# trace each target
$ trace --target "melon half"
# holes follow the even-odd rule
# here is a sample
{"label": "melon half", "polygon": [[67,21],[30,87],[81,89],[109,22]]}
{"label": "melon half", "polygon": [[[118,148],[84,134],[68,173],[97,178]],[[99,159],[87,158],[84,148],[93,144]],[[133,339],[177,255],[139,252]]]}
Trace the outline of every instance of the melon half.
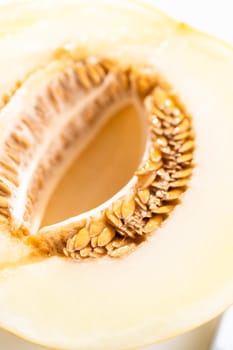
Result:
{"label": "melon half", "polygon": [[[77,350],[108,350],[131,349],[158,342],[185,332],[217,316],[233,302],[233,181],[232,151],[233,147],[233,49],[227,45],[176,22],[143,1],[71,0],[53,0],[45,2],[29,0],[23,2],[11,1],[0,5],[0,137],[0,327],[30,341],[52,349]],[[182,128],[186,128],[181,134],[188,140],[179,147],[194,150],[191,155],[185,151],[184,166],[187,172],[190,164],[188,182],[171,192],[156,191],[157,200],[173,203],[157,208],[155,203],[145,204],[149,190],[137,182],[141,175],[148,182],[152,175],[160,177],[161,151],[165,158],[164,138],[157,135],[151,136],[145,113],[149,108],[152,116],[163,113],[156,108],[164,104],[166,135],[174,135]],[[137,224],[134,233],[129,218],[137,205],[134,201],[136,194],[141,198],[141,207],[154,212]],[[74,83],[67,88],[61,74],[66,69],[71,75],[74,61],[84,89],[76,92]],[[41,101],[50,118],[34,124],[27,124],[36,109],[43,108],[34,101]],[[89,228],[95,217],[102,229],[97,240],[98,247],[94,249]],[[94,89],[87,84],[83,61],[92,71]],[[108,211],[116,203],[120,204],[122,218],[112,217]],[[45,101],[45,92],[51,83],[58,94]],[[35,139],[20,129],[22,120],[35,135]],[[117,91],[117,101],[111,104],[107,98],[109,91],[113,94]],[[99,122],[86,125],[82,120],[97,116]],[[18,176],[10,177],[10,172],[18,161]],[[174,120],[185,113],[186,124]],[[94,103],[96,96],[102,96],[97,109]],[[103,211],[109,222],[101,221]],[[121,225],[118,232],[116,219]],[[174,127],[167,126],[169,119]],[[7,164],[9,153],[12,162]],[[112,241],[117,234],[117,244]]]}

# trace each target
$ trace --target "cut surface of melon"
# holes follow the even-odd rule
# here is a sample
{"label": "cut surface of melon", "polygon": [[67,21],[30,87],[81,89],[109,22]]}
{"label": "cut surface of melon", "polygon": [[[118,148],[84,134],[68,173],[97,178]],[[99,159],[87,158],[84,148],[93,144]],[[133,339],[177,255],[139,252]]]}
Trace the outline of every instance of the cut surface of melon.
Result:
{"label": "cut surface of melon", "polygon": [[[42,4],[36,0],[0,6],[0,19],[7,25],[0,32],[1,69],[0,95],[11,89],[17,80],[23,80],[29,73],[49,64],[55,50],[62,47],[73,48],[79,47],[86,54],[107,57],[126,64],[142,64],[152,66],[170,83],[192,117],[196,136],[195,166],[193,175],[181,203],[158,231],[129,256],[116,260],[105,258],[93,261],[77,262],[57,257],[17,265],[17,257],[27,255],[27,247],[22,242],[7,235],[6,228],[2,227],[0,286],[0,326],[24,338],[50,348],[72,350],[83,349],[131,349],[172,337],[209,320],[221,312],[233,302],[233,217],[232,213],[233,175],[232,151],[233,111],[232,101],[233,81],[233,50],[225,45],[176,22],[168,18],[152,7],[137,1],[116,2],[100,0],[94,1],[53,1]],[[44,221],[51,223],[59,214],[52,207],[45,214]],[[97,205],[94,198],[90,199],[87,180],[85,185],[89,202],[85,204],[90,207]],[[67,176],[71,190],[77,173],[71,171]],[[85,152],[79,162],[80,168],[89,158]],[[59,189],[57,195],[66,197],[67,192]],[[106,151],[102,148],[96,159],[103,156]],[[12,261],[8,267],[4,266],[5,261]],[[111,162],[105,168],[111,170]],[[135,154],[134,167],[138,159]],[[102,182],[103,193],[106,186]],[[56,191],[53,197],[56,203]]]}

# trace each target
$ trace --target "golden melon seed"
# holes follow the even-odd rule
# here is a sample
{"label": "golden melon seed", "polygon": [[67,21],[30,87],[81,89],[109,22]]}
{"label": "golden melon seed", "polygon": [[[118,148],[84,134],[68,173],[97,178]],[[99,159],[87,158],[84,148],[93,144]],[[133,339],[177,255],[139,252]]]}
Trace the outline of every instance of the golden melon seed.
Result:
{"label": "golden melon seed", "polygon": [[170,187],[173,188],[179,187],[183,187],[187,186],[189,179],[185,178],[183,179],[177,180],[175,181],[170,183]]}
{"label": "golden melon seed", "polygon": [[107,209],[105,213],[106,216],[109,223],[118,228],[122,226],[122,224],[121,220],[117,217],[115,215],[110,209]]}
{"label": "golden melon seed", "polygon": [[183,191],[178,189],[174,189],[176,190],[171,190],[166,193],[166,200],[170,201],[171,200],[175,200],[179,198],[180,198],[181,194],[182,196]]}
{"label": "golden melon seed", "polygon": [[157,214],[167,214],[171,212],[174,207],[175,206],[169,205],[163,205],[165,206],[158,207],[153,209],[153,212]]}
{"label": "golden melon seed", "polygon": [[115,235],[115,230],[111,227],[107,226],[109,227],[105,227],[103,231],[102,231],[98,237],[97,241],[97,245],[100,247],[104,247],[105,246],[111,242]]}
{"label": "golden melon seed", "polygon": [[88,231],[87,228],[83,227],[85,228],[81,229],[75,237],[74,244],[75,250],[80,250],[87,246],[89,244],[90,240],[90,236]]}
{"label": "golden melon seed", "polygon": [[112,204],[112,208],[113,212],[117,218],[121,219],[122,217],[122,202],[121,200],[117,200]]}
{"label": "golden melon seed", "polygon": [[155,171],[152,172],[140,174],[138,176],[138,181],[137,185],[139,189],[145,189],[147,188],[154,182],[156,175]]}
{"label": "golden melon seed", "polygon": [[184,163],[193,159],[193,154],[191,153],[186,153],[188,154],[183,154],[183,155],[178,157],[177,159],[178,163]]}
{"label": "golden melon seed", "polygon": [[172,175],[173,178],[176,179],[184,178],[189,177],[192,173],[192,168],[188,168],[186,169],[180,170],[176,172],[173,174]]}
{"label": "golden melon seed", "polygon": [[89,228],[89,234],[91,238],[99,235],[103,230],[105,226],[105,224],[103,220],[101,219],[97,220],[93,219],[95,220],[91,221]]}
{"label": "golden melon seed", "polygon": [[109,253],[110,257],[117,258],[119,258],[127,255],[133,251],[136,247],[136,244],[135,243],[131,243],[131,244],[115,249]]}
{"label": "golden melon seed", "polygon": [[179,152],[183,153],[189,151],[194,148],[194,144],[193,140],[188,140],[190,141],[186,141],[179,149]]}
{"label": "golden melon seed", "polygon": [[126,221],[134,214],[135,208],[135,203],[134,196],[132,196],[132,197],[123,201],[121,210],[122,214],[122,218]]}
{"label": "golden melon seed", "polygon": [[143,190],[139,190],[137,195],[138,195],[139,198],[142,203],[145,204],[147,203],[150,197],[150,193],[149,189],[145,189]]}

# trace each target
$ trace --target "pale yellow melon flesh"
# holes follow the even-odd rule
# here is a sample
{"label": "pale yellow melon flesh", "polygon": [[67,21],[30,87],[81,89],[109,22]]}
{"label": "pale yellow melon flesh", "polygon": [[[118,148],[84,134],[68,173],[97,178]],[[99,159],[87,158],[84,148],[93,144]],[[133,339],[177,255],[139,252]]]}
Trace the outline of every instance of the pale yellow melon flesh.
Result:
{"label": "pale yellow melon flesh", "polygon": [[[0,9],[0,20],[4,19],[9,36],[1,30],[0,45],[1,58],[0,71],[0,93],[4,92],[17,79],[24,77],[27,72],[45,63],[51,56],[54,49],[65,44],[69,46],[80,46],[88,52],[118,59],[124,62],[141,62],[154,65],[173,86],[192,115],[196,134],[195,172],[181,205],[177,207],[168,221],[147,242],[126,258],[118,260],[103,259],[81,263],[72,262],[59,258],[52,258],[39,262],[1,270],[0,276],[0,325],[14,333],[47,347],[68,350],[83,349],[129,349],[158,341],[179,334],[212,318],[233,302],[233,217],[232,213],[233,177],[232,151],[233,147],[233,106],[232,102],[233,82],[233,50],[225,45],[174,22],[151,7],[136,1],[58,1],[52,0],[40,7],[39,2],[28,1],[23,4],[4,6]],[[8,21],[9,16],[17,20]],[[53,214],[45,219],[50,220]]]}

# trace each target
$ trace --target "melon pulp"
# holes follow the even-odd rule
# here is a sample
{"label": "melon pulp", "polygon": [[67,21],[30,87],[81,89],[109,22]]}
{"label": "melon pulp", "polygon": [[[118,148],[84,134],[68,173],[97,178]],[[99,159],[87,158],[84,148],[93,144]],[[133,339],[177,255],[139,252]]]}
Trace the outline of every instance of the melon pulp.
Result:
{"label": "melon pulp", "polygon": [[[69,1],[51,1],[42,5],[35,1],[28,1],[22,4],[12,2],[8,5],[1,5],[2,27],[0,41],[1,60],[0,71],[1,78],[0,89],[1,95],[11,88],[16,80],[23,80],[28,73],[47,64],[56,49],[62,47],[79,47],[88,54],[109,57],[124,63],[140,63],[152,65],[170,82],[192,116],[196,134],[195,171],[182,203],[160,229],[132,254],[119,260],[101,259],[97,261],[75,262],[55,257],[36,262],[2,268],[0,275],[0,326],[22,337],[50,348],[63,349],[128,349],[156,342],[183,332],[211,319],[233,302],[233,245],[232,228],[233,224],[231,196],[233,189],[232,181],[233,167],[231,160],[233,122],[232,118],[233,64],[233,52],[231,48],[170,19],[152,7],[136,1],[115,2],[111,1]],[[17,256],[19,249],[26,249],[22,243],[9,240],[8,245],[2,244],[3,249],[1,261],[10,260],[9,255]],[[49,209],[44,221],[52,223],[56,213]],[[70,174],[69,180],[71,189],[77,179]],[[96,158],[103,157],[104,146]],[[91,197],[86,183],[86,196]],[[78,166],[82,167],[83,159]]]}

